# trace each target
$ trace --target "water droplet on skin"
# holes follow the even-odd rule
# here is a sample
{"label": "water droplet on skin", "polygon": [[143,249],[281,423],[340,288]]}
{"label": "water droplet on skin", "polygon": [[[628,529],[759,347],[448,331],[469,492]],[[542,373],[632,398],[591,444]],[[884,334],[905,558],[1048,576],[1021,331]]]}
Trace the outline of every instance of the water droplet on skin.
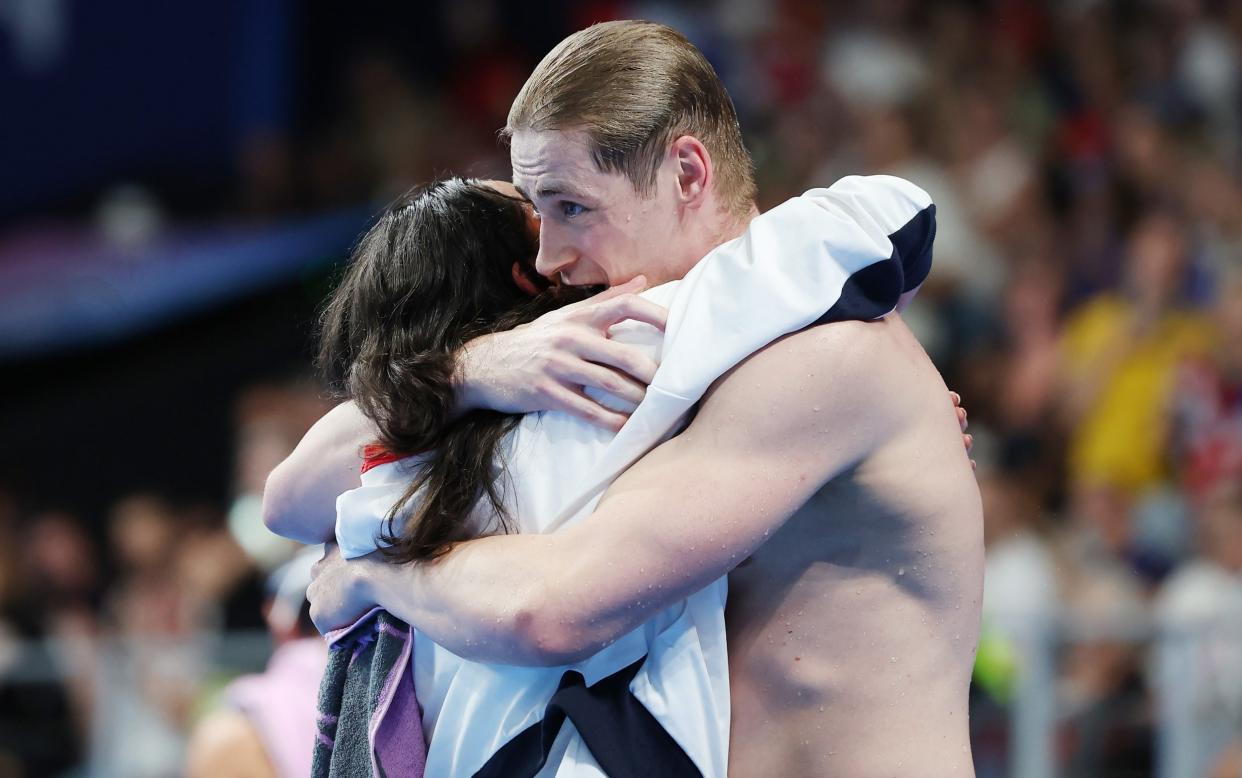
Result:
{"label": "water droplet on skin", "polygon": [[813,412],[819,412],[820,410],[820,406],[817,405],[812,407]]}
{"label": "water droplet on skin", "polygon": [[895,656],[891,656],[890,663],[896,663],[899,659]]}
{"label": "water droplet on skin", "polygon": [[904,567],[900,568],[899,567],[898,576],[904,576],[905,574],[905,568]]}

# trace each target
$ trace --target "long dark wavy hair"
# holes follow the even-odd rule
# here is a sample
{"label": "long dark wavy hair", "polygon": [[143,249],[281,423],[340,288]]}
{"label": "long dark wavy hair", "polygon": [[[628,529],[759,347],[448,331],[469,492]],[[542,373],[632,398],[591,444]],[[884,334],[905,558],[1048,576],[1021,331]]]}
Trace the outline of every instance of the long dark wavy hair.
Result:
{"label": "long dark wavy hair", "polygon": [[[497,530],[511,532],[512,522],[503,505],[505,480],[497,446],[521,417],[487,410],[474,410],[451,422],[455,354],[469,340],[531,321],[546,312],[587,295],[588,290],[552,286],[532,269],[538,238],[529,231],[524,202],[476,180],[449,178],[415,189],[398,198],[357,242],[348,268],[321,314],[319,364],[334,384],[377,426],[380,446],[396,455],[426,454],[406,491],[387,517],[384,554],[390,562],[431,560],[483,530],[469,520],[484,497]],[[528,284],[525,292],[515,279],[519,273]]]}

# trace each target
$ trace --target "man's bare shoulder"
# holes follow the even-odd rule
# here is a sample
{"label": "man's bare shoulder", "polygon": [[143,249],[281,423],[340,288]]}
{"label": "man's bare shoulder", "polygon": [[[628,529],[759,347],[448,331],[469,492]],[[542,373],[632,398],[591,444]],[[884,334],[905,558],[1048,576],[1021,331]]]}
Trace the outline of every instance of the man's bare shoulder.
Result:
{"label": "man's bare shoulder", "polygon": [[872,322],[849,321],[816,326],[784,336],[753,354],[719,379],[712,387],[708,396],[736,396],[754,400],[763,399],[797,400],[801,394],[807,402],[792,402],[785,410],[796,413],[805,410],[813,413],[822,410],[831,401],[838,406],[852,396],[862,403],[871,390],[882,388],[888,374],[897,364],[897,359],[907,348],[891,321],[880,320]]}
{"label": "man's bare shoulder", "polygon": [[900,368],[901,338],[888,321],[844,322],[813,327],[782,337],[745,359],[711,387],[687,433],[698,437],[709,433],[713,441],[742,435],[755,445],[765,440],[777,447],[799,441],[816,446],[826,435],[840,436],[857,428],[856,442],[860,451],[867,450],[870,438],[887,434],[893,411],[901,406],[893,401],[893,372]]}

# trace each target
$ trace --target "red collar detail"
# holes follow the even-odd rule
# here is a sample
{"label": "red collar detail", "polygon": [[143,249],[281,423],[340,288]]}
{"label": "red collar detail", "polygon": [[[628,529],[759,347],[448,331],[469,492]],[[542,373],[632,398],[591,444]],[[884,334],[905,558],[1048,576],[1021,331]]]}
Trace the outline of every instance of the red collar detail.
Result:
{"label": "red collar detail", "polygon": [[369,470],[375,467],[404,459],[406,456],[389,451],[379,444],[369,444],[364,446],[362,451],[363,457],[363,462],[360,469],[360,473],[365,473]]}

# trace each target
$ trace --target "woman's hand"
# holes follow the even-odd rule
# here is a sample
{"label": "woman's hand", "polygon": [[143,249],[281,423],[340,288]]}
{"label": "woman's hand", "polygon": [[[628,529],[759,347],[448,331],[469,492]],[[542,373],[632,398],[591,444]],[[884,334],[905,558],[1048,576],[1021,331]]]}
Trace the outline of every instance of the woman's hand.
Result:
{"label": "woman's hand", "polygon": [[[963,437],[963,441],[966,451],[969,457],[973,447],[973,436],[967,432],[968,426],[968,415],[966,410],[961,404],[961,397],[956,391],[950,391],[950,397],[955,409]],[[970,462],[973,470],[977,467],[976,461],[972,458]]]}
{"label": "woman's hand", "polygon": [[638,405],[659,365],[638,347],[609,340],[608,328],[624,320],[638,320],[664,330],[668,310],[637,295],[646,287],[646,278],[639,276],[591,298],[548,313],[533,322],[505,332],[484,336],[468,343],[458,358],[458,410],[465,411],[481,407],[515,414],[558,409],[593,424],[617,431],[628,417],[603,406],[585,394],[584,387],[593,387]]}
{"label": "woman's hand", "polygon": [[350,625],[375,605],[367,585],[366,571],[371,564],[383,564],[382,560],[371,560],[371,556],[378,556],[378,552],[349,562],[343,558],[336,543],[326,543],[323,557],[312,567],[312,579],[307,591],[307,598],[311,606],[310,613],[312,620],[322,634]]}

